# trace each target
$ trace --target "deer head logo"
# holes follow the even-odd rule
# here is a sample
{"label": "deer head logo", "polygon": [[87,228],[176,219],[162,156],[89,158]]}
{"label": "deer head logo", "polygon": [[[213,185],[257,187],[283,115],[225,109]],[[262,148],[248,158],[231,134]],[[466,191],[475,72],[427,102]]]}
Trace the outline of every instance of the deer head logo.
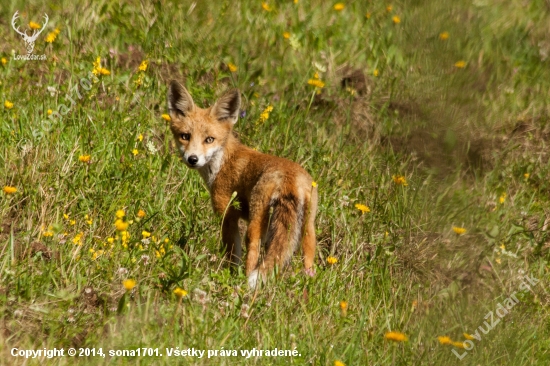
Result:
{"label": "deer head logo", "polygon": [[12,16],[12,26],[15,31],[22,36],[25,43],[28,55],[32,53],[34,48],[35,42],[39,35],[45,28],[47,24],[49,19],[47,14],[44,15],[45,22],[42,27],[38,30],[34,30],[30,37],[26,32],[21,32],[17,26],[16,28],[16,22],[19,17],[18,11]]}

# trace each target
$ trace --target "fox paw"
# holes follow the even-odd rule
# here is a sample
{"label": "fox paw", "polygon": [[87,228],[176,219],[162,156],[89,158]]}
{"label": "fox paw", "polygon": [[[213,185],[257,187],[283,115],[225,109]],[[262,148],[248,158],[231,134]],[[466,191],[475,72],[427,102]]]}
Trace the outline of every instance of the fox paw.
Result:
{"label": "fox paw", "polygon": [[259,275],[258,270],[253,270],[255,271],[252,271],[248,278],[248,282],[249,288],[254,290],[256,287],[258,281],[258,277]]}

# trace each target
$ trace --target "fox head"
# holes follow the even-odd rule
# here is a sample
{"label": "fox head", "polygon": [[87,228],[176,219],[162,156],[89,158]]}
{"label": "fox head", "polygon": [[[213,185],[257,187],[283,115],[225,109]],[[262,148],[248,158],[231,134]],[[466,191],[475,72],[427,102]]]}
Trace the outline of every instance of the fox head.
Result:
{"label": "fox head", "polygon": [[232,128],[237,121],[241,100],[239,91],[235,89],[224,94],[212,107],[205,109],[200,108],[195,105],[189,92],[178,82],[174,80],[170,84],[167,97],[168,103],[168,108],[171,119],[170,127],[183,160],[188,167],[199,169],[207,165],[212,161],[220,157],[227,140],[232,133]]}

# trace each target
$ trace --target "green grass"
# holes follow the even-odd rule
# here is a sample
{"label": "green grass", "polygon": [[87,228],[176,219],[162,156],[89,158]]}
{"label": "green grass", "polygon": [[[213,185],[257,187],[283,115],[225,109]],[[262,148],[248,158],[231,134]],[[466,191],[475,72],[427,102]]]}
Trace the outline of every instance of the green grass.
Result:
{"label": "green grass", "polygon": [[[334,11],[334,3],[319,1],[269,1],[270,12],[257,1],[128,3],[103,0],[75,5],[67,1],[44,3],[14,1],[1,7],[0,83],[0,185],[17,187],[16,194],[0,193],[0,364],[23,364],[24,359],[11,357],[11,349],[76,348],[116,349],[158,348],[163,357],[91,357],[30,360],[28,364],[182,364],[333,365],[337,359],[348,365],[424,364],[547,365],[550,358],[548,296],[549,225],[550,57],[549,1],[418,1],[381,2],[346,2],[344,11]],[[317,250],[315,278],[303,275],[299,251],[290,266],[256,293],[248,289],[242,267],[232,272],[223,261],[220,239],[221,218],[213,214],[206,189],[198,174],[187,169],[178,159],[166,120],[166,86],[172,78],[184,81],[198,105],[207,106],[231,86],[241,89],[246,116],[235,125],[241,140],[253,148],[300,162],[318,182]],[[484,324],[484,317],[515,291],[519,301],[493,330],[481,338],[461,361],[452,353],[464,350],[437,342],[440,335],[460,341]],[[24,43],[7,22],[19,9],[21,30],[47,12],[51,20],[36,42],[34,54],[47,54],[47,61],[16,61],[11,53],[25,54]],[[297,357],[220,357],[214,358],[166,357],[166,348],[209,350],[298,349]],[[125,246],[114,226],[116,211],[122,209],[132,222]],[[521,272],[541,281],[529,291],[520,292]],[[390,342],[383,337],[389,330],[406,333],[408,342]],[[110,74],[89,77],[98,56]],[[316,72],[325,85],[321,90],[307,84]],[[127,294],[121,283],[133,278],[138,285]],[[180,302],[172,292],[177,286],[189,292]],[[266,122],[258,118],[269,104],[274,108]],[[44,39],[57,27],[61,32],[50,45]],[[393,175],[404,175],[407,186],[395,184]],[[361,214],[356,203],[368,205],[370,212]],[[467,228],[464,235],[454,234],[452,226]],[[51,121],[48,109],[65,115]],[[145,72],[138,69],[143,59],[149,62]],[[327,264],[329,255],[338,258],[337,264]],[[340,307],[341,300],[349,304],[345,315]],[[153,235],[142,243],[143,230]],[[341,87],[347,77],[352,88]],[[89,164],[78,160],[89,154]]]}

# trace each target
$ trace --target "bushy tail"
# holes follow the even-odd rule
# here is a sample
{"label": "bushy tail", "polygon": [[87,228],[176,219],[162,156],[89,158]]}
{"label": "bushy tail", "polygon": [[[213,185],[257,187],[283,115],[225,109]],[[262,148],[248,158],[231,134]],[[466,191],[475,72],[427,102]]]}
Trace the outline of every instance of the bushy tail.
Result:
{"label": "bushy tail", "polygon": [[272,271],[276,266],[280,269],[289,262],[302,237],[302,231],[304,226],[305,210],[305,202],[292,194],[288,194],[274,199],[270,203],[270,211],[272,208],[272,213],[270,217],[269,224],[268,234],[266,242],[266,254],[264,259],[259,265],[259,272],[264,276]]}

